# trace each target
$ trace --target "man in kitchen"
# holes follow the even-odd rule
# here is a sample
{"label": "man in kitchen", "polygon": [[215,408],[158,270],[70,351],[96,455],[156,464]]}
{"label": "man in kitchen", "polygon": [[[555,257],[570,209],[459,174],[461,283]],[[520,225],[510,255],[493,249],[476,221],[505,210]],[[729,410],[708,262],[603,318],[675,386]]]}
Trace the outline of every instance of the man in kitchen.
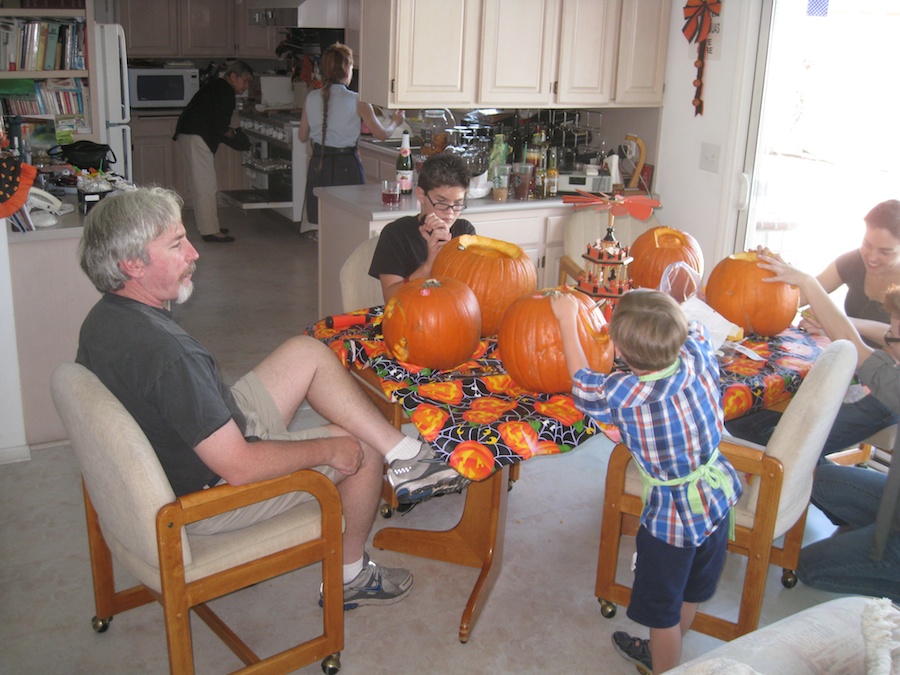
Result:
{"label": "man in kitchen", "polygon": [[240,150],[239,142],[242,135],[229,125],[236,106],[236,96],[246,92],[253,77],[253,71],[249,65],[240,60],[233,60],[227,67],[222,76],[210,79],[193,97],[179,117],[174,137],[181,151],[191,192],[196,223],[203,240],[209,243],[231,243],[235,239],[219,227],[217,197],[217,180],[215,168],[215,154],[221,142]]}

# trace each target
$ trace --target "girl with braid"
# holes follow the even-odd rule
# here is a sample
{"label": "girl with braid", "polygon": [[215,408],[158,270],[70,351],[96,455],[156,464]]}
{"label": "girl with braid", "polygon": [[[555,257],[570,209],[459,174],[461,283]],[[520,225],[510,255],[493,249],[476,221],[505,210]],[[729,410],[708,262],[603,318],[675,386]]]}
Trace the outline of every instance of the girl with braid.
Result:
{"label": "girl with braid", "polygon": [[307,218],[310,223],[318,224],[318,202],[312,190],[317,187],[362,184],[366,181],[356,147],[362,121],[366,124],[373,136],[381,140],[388,138],[397,127],[404,122],[405,114],[402,110],[395,112],[387,126],[382,126],[375,114],[372,105],[359,101],[358,94],[348,89],[352,74],[353,58],[352,49],[341,43],[336,43],[325,50],[321,58],[323,87],[308,94],[302,113],[298,134],[301,143],[312,138],[312,153],[308,170],[306,192]]}

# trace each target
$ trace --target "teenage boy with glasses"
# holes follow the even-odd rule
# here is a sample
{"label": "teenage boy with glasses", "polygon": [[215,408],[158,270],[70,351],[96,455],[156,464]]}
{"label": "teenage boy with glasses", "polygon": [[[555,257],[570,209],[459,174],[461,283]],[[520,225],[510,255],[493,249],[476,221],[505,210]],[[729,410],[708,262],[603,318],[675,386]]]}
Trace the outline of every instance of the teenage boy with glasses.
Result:
{"label": "teenage boy with glasses", "polygon": [[470,176],[465,162],[458,156],[447,154],[437,154],[429,157],[422,166],[415,192],[420,205],[420,213],[415,216],[405,216],[390,223],[382,230],[368,274],[381,282],[384,299],[386,303],[399,286],[411,279],[428,278],[432,273],[432,265],[437,254],[448,240],[464,234],[475,234],[475,229],[469,221],[459,218],[460,213],[466,208],[465,198]]}

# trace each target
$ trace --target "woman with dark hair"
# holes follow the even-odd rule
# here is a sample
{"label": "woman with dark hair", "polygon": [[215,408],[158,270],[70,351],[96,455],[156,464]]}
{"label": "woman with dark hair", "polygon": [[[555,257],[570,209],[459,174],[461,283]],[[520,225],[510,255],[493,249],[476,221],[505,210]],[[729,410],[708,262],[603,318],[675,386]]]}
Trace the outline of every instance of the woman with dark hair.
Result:
{"label": "woman with dark hair", "polygon": [[[891,325],[891,315],[883,308],[887,288],[900,284],[900,200],[887,200],[876,205],[865,216],[866,229],[860,248],[841,255],[814,279],[828,295],[846,283],[847,293],[844,305],[845,315],[869,348],[885,348],[884,337]],[[842,405],[822,452],[822,456],[857,445],[877,432],[898,422],[898,414],[876,395],[860,387],[855,387]],[[776,411],[765,410],[727,422],[727,431],[734,436],[763,445],[767,443],[781,415]],[[825,334],[816,308],[811,306],[803,312],[800,327],[814,334]],[[801,307],[809,302],[801,286]]]}
{"label": "woman with dark hair", "polygon": [[321,58],[323,87],[308,93],[302,112],[298,135],[300,141],[305,142],[311,138],[313,149],[308,170],[306,189],[306,201],[307,217],[310,223],[318,224],[318,202],[312,190],[316,187],[363,184],[366,180],[356,147],[362,121],[364,122],[374,137],[384,141],[404,121],[405,115],[403,110],[396,111],[387,126],[382,126],[375,114],[372,105],[359,101],[358,94],[347,88],[352,76],[353,58],[352,49],[341,43],[336,43],[326,49]]}

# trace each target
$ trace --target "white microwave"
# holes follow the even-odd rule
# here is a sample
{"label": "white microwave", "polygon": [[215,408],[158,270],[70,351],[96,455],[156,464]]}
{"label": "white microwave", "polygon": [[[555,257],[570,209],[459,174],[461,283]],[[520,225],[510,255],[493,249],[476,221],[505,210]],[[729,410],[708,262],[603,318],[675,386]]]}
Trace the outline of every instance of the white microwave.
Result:
{"label": "white microwave", "polygon": [[128,68],[128,83],[131,102],[131,108],[176,108],[186,106],[199,89],[199,70],[190,68]]}

